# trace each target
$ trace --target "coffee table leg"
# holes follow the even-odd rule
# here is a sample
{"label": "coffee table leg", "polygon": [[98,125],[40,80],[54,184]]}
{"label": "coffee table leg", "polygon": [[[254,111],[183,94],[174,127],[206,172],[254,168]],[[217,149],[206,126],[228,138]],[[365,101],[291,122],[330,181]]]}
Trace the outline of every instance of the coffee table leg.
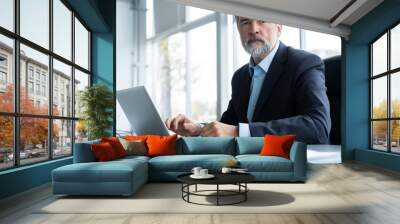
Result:
{"label": "coffee table leg", "polygon": [[195,184],[195,192],[197,192],[198,191],[197,186],[197,184]]}
{"label": "coffee table leg", "polygon": [[219,184],[217,184],[217,206],[219,206]]}
{"label": "coffee table leg", "polygon": [[[182,190],[181,188],[182,194],[182,199],[188,202],[189,202],[189,195],[190,185],[188,184],[182,184]],[[186,193],[184,192],[187,191]],[[186,196],[186,200],[185,198]]]}
{"label": "coffee table leg", "polygon": [[247,185],[247,181],[245,184],[245,190],[244,188],[245,192],[245,201],[247,201],[247,191],[248,193]]}
{"label": "coffee table leg", "polygon": [[189,198],[190,192],[190,184],[188,184],[187,192],[188,190],[187,197],[187,201],[190,202]]}

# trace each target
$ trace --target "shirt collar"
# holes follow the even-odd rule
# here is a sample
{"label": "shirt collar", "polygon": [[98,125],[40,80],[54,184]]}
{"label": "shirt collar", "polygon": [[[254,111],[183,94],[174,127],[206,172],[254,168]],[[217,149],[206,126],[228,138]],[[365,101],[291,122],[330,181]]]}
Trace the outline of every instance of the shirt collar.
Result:
{"label": "shirt collar", "polygon": [[249,66],[250,74],[253,74],[252,70],[254,70],[257,66],[261,68],[265,73],[267,72],[274,57],[279,47],[280,43],[279,39],[277,42],[277,43],[273,49],[260,63],[256,65],[253,60],[254,59],[250,58]]}

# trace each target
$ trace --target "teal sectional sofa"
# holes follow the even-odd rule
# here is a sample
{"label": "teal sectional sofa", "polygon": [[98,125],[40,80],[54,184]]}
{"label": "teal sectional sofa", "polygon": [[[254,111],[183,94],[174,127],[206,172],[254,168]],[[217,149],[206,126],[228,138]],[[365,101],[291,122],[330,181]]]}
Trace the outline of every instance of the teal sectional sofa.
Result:
{"label": "teal sectional sofa", "polygon": [[99,142],[95,141],[75,144],[74,163],[52,170],[52,185],[54,194],[81,195],[132,195],[142,186],[148,182],[176,181],[176,177],[181,174],[190,172],[193,167],[199,166],[208,169],[212,172],[218,172],[231,159],[235,159],[242,168],[247,168],[250,173],[254,175],[259,182],[304,182],[306,178],[307,160],[305,143],[295,142],[290,150],[290,160],[280,157],[258,155],[263,145],[263,137],[214,138],[210,137],[185,137],[177,139],[177,155],[152,157],[140,156],[128,156],[121,159],[105,162],[96,162],[89,145]]}

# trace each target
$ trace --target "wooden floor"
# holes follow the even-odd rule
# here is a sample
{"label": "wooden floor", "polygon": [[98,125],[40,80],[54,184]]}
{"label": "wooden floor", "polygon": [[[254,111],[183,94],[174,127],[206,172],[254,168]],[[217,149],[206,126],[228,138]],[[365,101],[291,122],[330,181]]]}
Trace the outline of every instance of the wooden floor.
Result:
{"label": "wooden floor", "polygon": [[313,165],[309,167],[308,183],[317,183],[349,202],[353,201],[362,202],[368,205],[363,208],[361,213],[353,214],[235,214],[122,214],[34,214],[35,209],[53,200],[49,184],[0,202],[0,223],[26,223],[30,224],[69,223],[85,223],[126,224],[130,223],[145,224],[181,224],[198,224],[212,224],[227,223],[231,224],[274,223],[302,223],[306,224],[321,223],[359,223],[400,224],[400,174],[391,172],[357,163],[346,163],[331,165]]}

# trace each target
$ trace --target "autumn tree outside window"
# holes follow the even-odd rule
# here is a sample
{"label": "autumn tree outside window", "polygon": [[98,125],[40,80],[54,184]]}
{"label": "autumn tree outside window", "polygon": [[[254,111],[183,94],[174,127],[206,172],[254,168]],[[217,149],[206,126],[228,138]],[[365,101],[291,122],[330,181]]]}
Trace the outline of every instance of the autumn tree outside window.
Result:
{"label": "autumn tree outside window", "polygon": [[[75,105],[79,104],[79,91],[90,84],[90,31],[65,0],[0,0],[0,7],[2,12],[0,16],[0,171],[17,167],[72,155],[74,142],[87,140],[87,132],[86,127],[79,119],[79,112]],[[19,21],[18,25],[13,23]]]}

